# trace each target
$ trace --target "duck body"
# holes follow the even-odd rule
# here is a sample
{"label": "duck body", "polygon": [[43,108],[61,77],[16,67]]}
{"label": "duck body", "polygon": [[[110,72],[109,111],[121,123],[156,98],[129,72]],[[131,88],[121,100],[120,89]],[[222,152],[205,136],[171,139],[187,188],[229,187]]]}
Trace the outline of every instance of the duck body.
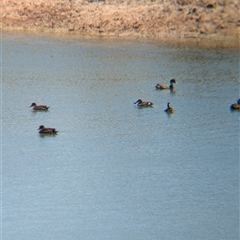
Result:
{"label": "duck body", "polygon": [[170,106],[170,102],[169,101],[167,105],[167,109],[165,109],[166,114],[167,113],[173,113],[174,112],[174,108],[173,110],[172,106]]}
{"label": "duck body", "polygon": [[40,125],[38,129],[39,130],[39,134],[57,134],[58,130],[57,132],[55,128],[47,128],[43,126],[45,125]]}
{"label": "duck body", "polygon": [[143,101],[140,99],[139,99],[133,104],[137,104],[137,106],[142,107],[152,107],[153,106],[153,102]]}
{"label": "duck body", "polygon": [[234,103],[229,107],[233,110],[240,110],[240,99],[238,99],[237,103]]}
{"label": "duck body", "polygon": [[174,89],[174,85],[172,85],[176,83],[176,80],[175,79],[171,79],[170,81],[170,85],[165,84],[161,84],[159,83],[154,87],[157,89],[163,90],[168,89],[173,90]]}
{"label": "duck body", "polygon": [[49,106],[43,105],[37,105],[36,103],[32,103],[30,107],[33,107],[33,110],[36,111],[44,111],[48,110]]}

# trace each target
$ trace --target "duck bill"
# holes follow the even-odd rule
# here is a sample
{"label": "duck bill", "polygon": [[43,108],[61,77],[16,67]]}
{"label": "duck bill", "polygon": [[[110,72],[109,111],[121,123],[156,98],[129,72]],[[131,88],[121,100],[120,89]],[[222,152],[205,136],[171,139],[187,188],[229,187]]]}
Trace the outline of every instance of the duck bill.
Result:
{"label": "duck bill", "polygon": [[136,104],[140,101],[139,100],[135,102],[133,103]]}

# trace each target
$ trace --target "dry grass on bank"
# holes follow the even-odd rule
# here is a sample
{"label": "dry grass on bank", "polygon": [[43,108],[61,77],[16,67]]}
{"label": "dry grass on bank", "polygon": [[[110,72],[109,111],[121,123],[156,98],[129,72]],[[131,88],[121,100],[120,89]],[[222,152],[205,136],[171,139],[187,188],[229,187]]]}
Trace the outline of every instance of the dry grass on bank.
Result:
{"label": "dry grass on bank", "polygon": [[219,0],[215,1],[201,0],[133,0],[64,0],[26,0],[22,1],[16,0],[3,0],[2,7],[3,16],[2,21],[2,29],[8,30],[14,29],[50,32],[70,32],[83,35],[102,36],[134,37],[151,38],[156,39],[166,36],[176,38],[196,37],[207,36],[217,36],[238,38],[240,24],[239,9],[239,0]]}

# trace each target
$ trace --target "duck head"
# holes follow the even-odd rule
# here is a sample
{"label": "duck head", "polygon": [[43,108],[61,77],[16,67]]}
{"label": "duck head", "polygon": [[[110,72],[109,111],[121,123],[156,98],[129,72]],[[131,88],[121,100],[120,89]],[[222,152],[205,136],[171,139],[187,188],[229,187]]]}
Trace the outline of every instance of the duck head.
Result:
{"label": "duck head", "polygon": [[44,125],[40,125],[38,129],[39,130],[44,129]]}
{"label": "duck head", "polygon": [[171,79],[170,82],[170,84],[176,83],[178,82],[174,79]]}
{"label": "duck head", "polygon": [[37,106],[37,104],[33,102],[30,107],[32,107]]}
{"label": "duck head", "polygon": [[134,104],[140,103],[144,102],[140,99],[138,99]]}

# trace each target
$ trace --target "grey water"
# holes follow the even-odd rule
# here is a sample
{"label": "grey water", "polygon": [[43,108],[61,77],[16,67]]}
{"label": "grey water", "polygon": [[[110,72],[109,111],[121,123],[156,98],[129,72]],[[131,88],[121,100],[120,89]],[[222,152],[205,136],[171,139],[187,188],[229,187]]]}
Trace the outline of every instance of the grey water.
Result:
{"label": "grey water", "polygon": [[[239,111],[230,111],[230,105],[239,99],[239,49],[182,44],[176,44],[136,40],[84,39],[68,36],[56,36],[36,34],[7,33],[2,32],[2,55],[1,107],[2,134],[1,139],[1,181],[1,216],[2,220],[1,239],[6,240],[44,240],[49,239],[68,240],[104,240],[108,239],[121,240],[125,239],[140,240],[235,240],[239,238]],[[56,136],[40,136],[37,130],[40,125],[56,128],[59,132]],[[171,78],[177,79],[174,91],[154,89],[157,83],[168,83]],[[34,112],[29,106],[33,103],[50,105],[49,112]],[[153,102],[154,106],[150,108],[140,108],[133,104],[138,98]],[[175,110],[171,116],[164,112],[169,101]]]}

